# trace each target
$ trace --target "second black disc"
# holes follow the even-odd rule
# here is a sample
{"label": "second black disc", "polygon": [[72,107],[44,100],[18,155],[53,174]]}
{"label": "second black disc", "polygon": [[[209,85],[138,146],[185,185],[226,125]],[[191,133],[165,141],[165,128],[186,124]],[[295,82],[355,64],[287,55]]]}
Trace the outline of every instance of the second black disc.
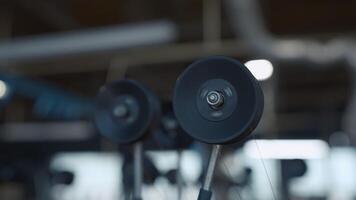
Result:
{"label": "second black disc", "polygon": [[148,131],[158,122],[158,118],[160,111],[160,104],[156,95],[144,85],[136,81],[127,79],[110,83],[101,88],[97,97],[97,108],[95,114],[95,124],[101,134],[119,144],[127,144],[135,142],[143,138]]}

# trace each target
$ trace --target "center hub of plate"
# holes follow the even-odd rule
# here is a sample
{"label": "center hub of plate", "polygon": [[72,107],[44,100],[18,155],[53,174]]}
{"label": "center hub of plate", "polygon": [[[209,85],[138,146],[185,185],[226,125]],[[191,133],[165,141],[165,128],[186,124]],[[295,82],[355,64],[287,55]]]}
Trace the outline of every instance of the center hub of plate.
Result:
{"label": "center hub of plate", "polygon": [[211,79],[202,84],[202,85],[198,91],[196,102],[199,113],[206,119],[210,121],[219,121],[223,120],[227,118],[235,111],[237,102],[237,94],[235,89],[228,81],[221,79]]}
{"label": "center hub of plate", "polygon": [[124,118],[128,116],[129,114],[129,110],[126,105],[122,104],[118,104],[120,105],[116,105],[113,110],[114,117],[115,116],[119,118]]}
{"label": "center hub of plate", "polygon": [[139,116],[139,104],[135,97],[132,96],[127,94],[123,94],[118,97],[116,97],[112,104],[111,109],[111,114],[113,118],[117,122],[119,122],[127,125],[133,123]]}
{"label": "center hub of plate", "polygon": [[207,102],[212,108],[217,109],[223,105],[224,101],[224,97],[222,93],[214,90],[215,91],[211,91],[208,93],[206,98]]}

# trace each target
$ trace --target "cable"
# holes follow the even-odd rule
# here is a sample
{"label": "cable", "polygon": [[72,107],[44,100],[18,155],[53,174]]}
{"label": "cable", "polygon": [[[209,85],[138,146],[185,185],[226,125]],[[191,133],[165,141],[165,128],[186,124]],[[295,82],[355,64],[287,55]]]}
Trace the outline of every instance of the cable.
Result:
{"label": "cable", "polygon": [[273,188],[272,182],[269,175],[268,171],[263,159],[262,154],[261,152],[255,136],[256,135],[253,135],[253,139],[255,143],[259,154],[260,160],[262,164],[268,180],[270,186],[271,192],[272,190],[273,199],[276,200],[277,200],[275,191],[274,190],[274,186]]}

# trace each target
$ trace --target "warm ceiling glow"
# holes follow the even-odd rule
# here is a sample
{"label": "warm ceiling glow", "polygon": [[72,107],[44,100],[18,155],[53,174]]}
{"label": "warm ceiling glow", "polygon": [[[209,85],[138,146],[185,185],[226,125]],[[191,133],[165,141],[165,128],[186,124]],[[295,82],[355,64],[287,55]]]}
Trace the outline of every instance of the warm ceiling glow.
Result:
{"label": "warm ceiling glow", "polygon": [[273,73],[273,66],[271,62],[267,60],[261,59],[257,60],[252,60],[245,63],[246,66],[249,70],[254,76],[257,80],[261,81],[269,79],[272,75]]}

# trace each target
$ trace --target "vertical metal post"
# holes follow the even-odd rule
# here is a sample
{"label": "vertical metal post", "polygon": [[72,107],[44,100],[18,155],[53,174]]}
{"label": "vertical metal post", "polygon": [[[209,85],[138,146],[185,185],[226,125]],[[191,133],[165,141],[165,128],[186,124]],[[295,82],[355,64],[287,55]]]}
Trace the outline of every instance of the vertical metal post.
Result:
{"label": "vertical metal post", "polygon": [[177,198],[178,200],[182,200],[183,184],[182,174],[181,167],[182,154],[182,150],[180,148],[178,151],[177,168],[177,172],[176,176],[177,180]]}
{"label": "vertical metal post", "polygon": [[142,143],[140,142],[138,142],[134,144],[134,200],[141,200],[142,198],[142,190],[143,172],[142,167],[143,163],[142,154]]}
{"label": "vertical metal post", "polygon": [[200,190],[198,198],[198,200],[210,200],[212,196],[211,187],[211,185],[215,169],[218,157],[220,153],[221,147],[221,145],[213,145],[213,148],[211,153],[205,178],[203,185],[203,186]]}
{"label": "vertical metal post", "polygon": [[211,184],[213,177],[216,165],[217,160],[220,153],[221,145],[214,145],[211,153],[209,161],[208,168],[206,172],[205,181],[204,179],[203,189],[209,191],[210,191],[211,187]]}

